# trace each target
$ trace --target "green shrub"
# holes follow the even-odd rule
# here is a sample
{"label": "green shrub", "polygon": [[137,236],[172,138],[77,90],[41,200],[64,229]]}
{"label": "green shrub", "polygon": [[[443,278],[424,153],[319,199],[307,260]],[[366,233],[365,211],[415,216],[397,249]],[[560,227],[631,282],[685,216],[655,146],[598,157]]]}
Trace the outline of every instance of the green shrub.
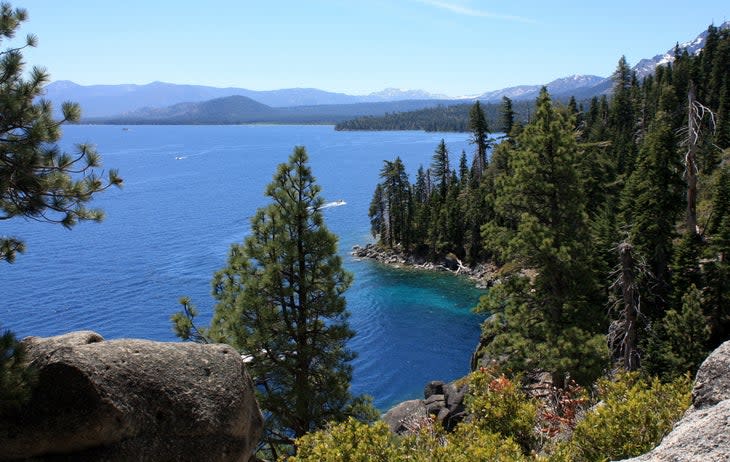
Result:
{"label": "green shrub", "polygon": [[360,422],[352,417],[339,424],[330,425],[327,429],[307,434],[297,440],[297,455],[288,459],[292,462],[360,462],[380,461],[384,462],[402,460],[403,449],[396,441],[397,437],[390,432],[386,424],[380,421],[370,425]]}
{"label": "green shrub", "polygon": [[638,373],[622,373],[613,381],[602,379],[598,381],[599,397],[600,401],[575,428],[572,440],[564,447],[557,449],[551,460],[593,461],[616,460],[640,455],[654,448],[671,429],[674,423],[679,419],[690,404],[691,383],[687,375],[668,383],[662,383],[656,378],[648,380],[639,377]]}
{"label": "green shrub", "polygon": [[527,454],[532,449],[536,438],[535,429],[538,405],[536,401],[527,397],[521,388],[519,380],[511,380],[502,374],[498,375],[487,369],[482,369],[473,373],[469,377],[469,393],[465,399],[467,410],[474,424],[483,431],[501,435],[506,438],[511,437]]}
{"label": "green shrub", "polygon": [[439,426],[434,424],[422,426],[416,434],[401,437],[391,434],[383,421],[368,425],[351,418],[345,422],[330,426],[328,429],[308,434],[297,440],[298,451],[297,455],[289,458],[288,462],[421,462],[528,462],[519,445],[510,438],[486,431],[475,423],[464,423],[458,426],[454,432],[448,434]]}
{"label": "green shrub", "polygon": [[520,462],[529,460],[522,454],[522,449],[512,438],[486,431],[476,422],[459,424],[453,433],[448,434],[444,445],[431,448],[422,443],[413,452],[418,458],[409,460],[448,462]]}

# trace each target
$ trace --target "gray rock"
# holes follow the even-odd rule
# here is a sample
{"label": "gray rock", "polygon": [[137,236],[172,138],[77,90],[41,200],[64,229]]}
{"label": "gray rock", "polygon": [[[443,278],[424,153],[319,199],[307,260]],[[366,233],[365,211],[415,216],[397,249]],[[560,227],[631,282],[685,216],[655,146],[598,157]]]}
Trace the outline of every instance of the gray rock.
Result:
{"label": "gray rock", "polygon": [[730,340],[716,349],[703,363],[698,371],[693,392],[693,404],[669,434],[664,438],[659,446],[650,452],[639,457],[627,460],[626,462],[659,462],[680,461],[703,462],[726,461],[730,459]]}
{"label": "gray rock", "polygon": [[424,404],[428,413],[436,415],[443,409],[446,408],[446,400],[444,394],[435,394],[424,400]]}
{"label": "gray rock", "polygon": [[715,406],[702,409],[690,409],[670,434],[665,437],[659,446],[652,451],[642,456],[628,460],[632,462],[681,462],[724,462],[730,460],[730,400],[725,400]]}
{"label": "gray rock", "polygon": [[423,400],[409,400],[396,405],[383,415],[382,419],[388,425],[391,432],[398,434],[402,434],[415,431],[429,419],[427,410]]}
{"label": "gray rock", "polygon": [[445,384],[441,381],[430,381],[424,388],[424,400],[435,394],[444,394],[444,388]]}
{"label": "gray rock", "polygon": [[442,425],[446,425],[446,421],[447,422],[450,415],[450,410],[447,408],[441,408],[436,416],[437,417],[437,421],[441,423]]}
{"label": "gray rock", "polygon": [[444,258],[442,264],[444,267],[452,271],[458,270],[460,266],[460,263],[457,256],[452,253],[448,253]]}
{"label": "gray rock", "polygon": [[722,401],[730,398],[730,340],[719,346],[716,350],[707,357],[698,370],[695,381],[695,385],[692,393],[693,399],[693,405],[696,409],[714,405]]}
{"label": "gray rock", "polygon": [[115,461],[136,460],[163,461],[246,461],[250,459],[261,435],[264,422],[254,397],[253,384],[238,353],[228,345],[203,345],[191,343],[164,343],[139,340],[123,340],[105,341],[94,332],[80,332],[48,339],[32,338],[24,339],[30,363],[39,373],[30,402],[18,413],[0,421],[0,458],[46,460],[50,459]]}
{"label": "gray rock", "polygon": [[465,407],[463,401],[469,386],[465,385],[458,387],[455,382],[447,384],[441,381],[431,381],[424,388],[424,400],[414,400],[401,403],[390,410],[383,417],[392,432],[399,434],[409,433],[420,428],[418,424],[430,415],[435,416],[437,421],[441,423],[448,432],[452,430],[465,418]]}
{"label": "gray rock", "polygon": [[464,385],[459,388],[454,382],[447,384],[444,388],[444,393],[446,401],[446,405],[449,409],[453,409],[463,404],[464,398],[468,389],[468,385]]}

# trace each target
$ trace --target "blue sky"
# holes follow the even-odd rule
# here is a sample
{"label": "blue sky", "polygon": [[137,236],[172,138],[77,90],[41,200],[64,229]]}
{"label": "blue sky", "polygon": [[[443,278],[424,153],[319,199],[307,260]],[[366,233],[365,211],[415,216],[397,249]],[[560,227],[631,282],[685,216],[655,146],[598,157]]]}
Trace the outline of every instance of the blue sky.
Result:
{"label": "blue sky", "polygon": [[622,54],[631,64],[669,49],[676,43],[692,39],[712,22],[718,25],[730,18],[730,2],[724,0],[666,1],[620,0],[588,1],[370,0],[292,0],[186,1],[18,0],[11,4],[28,9],[30,18],[19,34],[35,33],[39,38],[39,46],[25,53],[28,64],[46,67],[54,80],[71,80],[82,85],[130,83],[142,84],[155,81],[216,86],[235,86],[258,90],[306,87],[363,95],[386,88],[419,89],[452,96],[469,95],[521,84],[542,84],[572,74],[610,75]]}

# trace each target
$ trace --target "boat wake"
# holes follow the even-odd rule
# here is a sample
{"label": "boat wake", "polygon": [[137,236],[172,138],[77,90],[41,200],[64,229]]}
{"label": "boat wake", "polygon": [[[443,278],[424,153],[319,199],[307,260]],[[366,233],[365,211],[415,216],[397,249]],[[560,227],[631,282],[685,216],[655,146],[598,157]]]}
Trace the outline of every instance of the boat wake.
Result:
{"label": "boat wake", "polygon": [[323,204],[320,208],[320,209],[324,209],[334,207],[343,206],[347,203],[343,200],[339,200],[337,201],[331,202]]}

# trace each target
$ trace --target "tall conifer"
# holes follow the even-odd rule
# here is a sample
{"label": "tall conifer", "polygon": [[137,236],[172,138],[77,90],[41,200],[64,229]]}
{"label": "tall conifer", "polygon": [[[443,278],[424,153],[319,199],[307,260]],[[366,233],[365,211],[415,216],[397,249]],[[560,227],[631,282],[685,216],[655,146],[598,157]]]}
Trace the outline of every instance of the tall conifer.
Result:
{"label": "tall conifer", "polygon": [[494,314],[485,324],[485,332],[494,339],[487,348],[493,357],[507,356],[509,365],[523,370],[538,367],[554,371],[556,380],[562,380],[566,374],[586,384],[601,372],[607,360],[604,333],[607,322],[597,301],[597,287],[591,276],[589,256],[587,220],[581,186],[574,168],[577,147],[574,136],[573,119],[554,109],[547,91],[543,88],[538,98],[535,118],[516,139],[516,147],[510,154],[510,167],[514,173],[505,179],[497,191],[496,208],[509,211],[518,221],[509,243],[508,256],[522,269],[535,271],[532,280],[514,273],[505,284],[493,288],[479,307]]}
{"label": "tall conifer", "polygon": [[349,389],[352,373],[350,362],[355,356],[346,345],[355,333],[349,327],[343,292],[351,285],[352,276],[342,268],[341,258],[337,254],[337,238],[325,226],[322,211],[323,199],[309,167],[305,148],[296,147],[287,164],[280,164],[266,192],[272,203],[256,212],[251,221],[251,233],[242,244],[232,244],[226,267],[216,273],[213,279],[213,294],[217,302],[213,319],[207,334],[210,339],[230,344],[249,359],[248,368],[257,385],[257,398],[267,418],[267,440],[272,444],[292,444],[294,438],[323,427],[330,421],[343,419],[352,414],[358,401],[351,396]]}

